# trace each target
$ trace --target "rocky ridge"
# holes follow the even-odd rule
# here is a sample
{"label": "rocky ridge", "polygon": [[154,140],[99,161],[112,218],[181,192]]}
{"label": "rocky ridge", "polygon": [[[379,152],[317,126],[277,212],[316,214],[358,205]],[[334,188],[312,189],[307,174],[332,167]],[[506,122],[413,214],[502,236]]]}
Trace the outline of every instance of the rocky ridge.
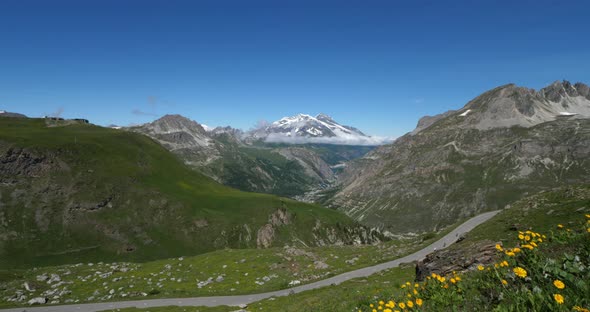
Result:
{"label": "rocky ridge", "polygon": [[507,85],[489,91],[469,102],[463,109],[421,120],[416,131],[402,136],[392,144],[379,147],[360,159],[351,162],[339,176],[337,187],[329,191],[335,193],[328,202],[330,206],[340,209],[355,219],[372,226],[378,226],[392,233],[402,233],[430,231],[483,211],[499,209],[526,194],[564,184],[588,182],[590,170],[590,103],[585,85],[560,82],[538,91]]}

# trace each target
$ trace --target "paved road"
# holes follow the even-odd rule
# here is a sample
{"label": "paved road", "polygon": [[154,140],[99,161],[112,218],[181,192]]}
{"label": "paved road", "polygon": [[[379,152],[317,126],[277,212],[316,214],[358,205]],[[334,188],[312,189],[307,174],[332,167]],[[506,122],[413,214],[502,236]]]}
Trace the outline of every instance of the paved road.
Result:
{"label": "paved road", "polygon": [[173,305],[180,306],[217,306],[222,305],[233,306],[237,306],[241,304],[248,304],[268,298],[273,297],[286,296],[291,294],[327,286],[339,284],[350,279],[368,276],[383,270],[396,267],[403,263],[408,263],[422,259],[428,254],[437,249],[442,249],[447,247],[453,243],[463,234],[467,232],[496,215],[500,211],[492,211],[473,217],[434,243],[414,253],[395,260],[345,273],[326,279],[284,290],[257,294],[232,296],[198,297],[191,298],[159,299],[83,304],[54,306],[28,307],[0,310],[2,312],[82,312],[101,311],[105,310],[132,307],[144,308],[148,307],[169,306]]}

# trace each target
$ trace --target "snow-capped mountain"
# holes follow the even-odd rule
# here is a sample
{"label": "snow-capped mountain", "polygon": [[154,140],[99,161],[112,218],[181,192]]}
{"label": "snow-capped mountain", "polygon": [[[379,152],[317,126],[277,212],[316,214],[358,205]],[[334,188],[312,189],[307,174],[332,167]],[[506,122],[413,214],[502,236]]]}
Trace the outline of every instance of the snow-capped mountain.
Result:
{"label": "snow-capped mountain", "polygon": [[340,124],[335,121],[329,116],[324,114],[320,114],[315,117],[305,114],[300,114],[290,117],[285,117],[266,126],[255,130],[250,133],[251,138],[262,139],[268,142],[297,143],[321,143],[351,145],[378,145],[386,141],[382,138],[372,137],[365,134],[356,128]]}

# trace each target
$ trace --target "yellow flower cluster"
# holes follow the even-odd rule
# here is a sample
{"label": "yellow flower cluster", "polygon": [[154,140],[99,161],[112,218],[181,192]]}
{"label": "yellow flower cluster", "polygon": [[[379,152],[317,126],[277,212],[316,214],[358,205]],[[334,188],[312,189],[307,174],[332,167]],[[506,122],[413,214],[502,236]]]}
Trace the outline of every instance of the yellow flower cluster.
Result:
{"label": "yellow flower cluster", "polygon": [[[413,283],[407,282],[399,287],[402,289],[406,289],[407,293],[406,295],[407,299],[402,299],[397,302],[393,300],[389,300],[388,302],[381,300],[376,304],[370,304],[369,306],[372,312],[399,312],[421,307],[425,301],[421,298],[418,298],[419,290],[424,289],[424,286],[418,283]],[[439,280],[446,280],[445,278],[433,272],[432,277],[428,275],[428,279],[435,278]],[[460,277],[454,275],[454,279],[460,279]],[[360,309],[359,312],[363,312]]]}
{"label": "yellow flower cluster", "polygon": [[[402,312],[399,310],[392,310],[397,307],[402,310],[406,310],[406,308],[410,309],[415,307],[419,307],[423,305],[423,300],[417,297],[414,301],[412,300],[401,301],[397,303],[392,300],[388,301],[387,303],[383,301],[379,301],[377,305],[371,304],[369,305],[373,312],[377,312],[381,311],[386,312]],[[363,312],[360,309],[359,312]]]}
{"label": "yellow flower cluster", "polygon": [[[524,249],[533,250],[546,240],[546,236],[539,233],[527,230],[518,232],[519,245],[513,248],[507,248],[501,244],[496,244],[495,249],[500,253],[513,258],[516,254],[523,253],[521,256],[513,259],[507,258],[487,267],[481,264],[477,265],[477,271],[493,271],[501,285],[506,290],[511,290],[509,281],[520,284],[519,279],[526,279],[525,282],[535,280],[528,278],[529,274],[527,267],[533,272],[535,272],[534,267],[529,267],[521,264],[521,260],[533,255],[523,251]],[[407,282],[400,287],[407,290],[406,295],[400,300],[396,302],[392,300],[387,302],[379,301],[376,305],[370,304],[371,312],[389,312],[414,311],[419,310],[426,300],[430,298],[431,292],[441,288],[448,289],[457,293],[462,293],[464,285],[458,285],[461,279],[455,271],[451,274],[444,276],[434,273],[426,277],[427,281],[421,284]],[[567,287],[563,280],[555,279],[552,282],[555,292],[552,291],[546,294],[555,304],[567,306],[566,299],[561,291]],[[574,306],[573,310],[579,312],[590,312],[586,307]],[[590,214],[586,214],[586,230],[590,234]],[[559,223],[558,228],[565,229],[563,225]],[[570,302],[575,302],[574,298],[570,298]]]}

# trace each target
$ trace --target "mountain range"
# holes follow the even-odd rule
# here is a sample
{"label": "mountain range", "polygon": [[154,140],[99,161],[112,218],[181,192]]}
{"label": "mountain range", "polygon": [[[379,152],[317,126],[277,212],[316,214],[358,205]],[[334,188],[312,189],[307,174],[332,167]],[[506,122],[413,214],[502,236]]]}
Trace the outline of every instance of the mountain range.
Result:
{"label": "mountain range", "polygon": [[365,134],[358,129],[353,127],[339,124],[326,114],[320,114],[315,117],[305,114],[300,114],[290,117],[286,117],[274,122],[267,126],[251,131],[247,134],[248,139],[260,139],[269,142],[298,144],[307,143],[321,143],[345,145],[377,145],[382,144],[387,141],[382,138],[372,137]]}
{"label": "mountain range", "polygon": [[276,194],[318,203],[342,211],[354,220],[371,227],[376,227],[392,235],[433,231],[483,211],[503,208],[528,194],[566,184],[582,184],[590,182],[590,88],[584,84],[559,81],[539,90],[507,84],[482,93],[459,109],[421,118],[415,129],[389,144],[377,146],[336,144],[340,142],[367,142],[374,140],[356,128],[339,124],[323,113],[315,117],[303,114],[283,118],[258,129],[246,132],[229,127],[209,128],[180,115],[167,115],[150,123],[120,130],[116,133],[136,132],[147,136],[179,158],[187,167],[228,186],[242,190]]}
{"label": "mountain range", "polygon": [[[218,127],[207,130],[200,124],[180,115],[167,115],[155,121],[127,129],[150,136],[172,152],[176,154],[187,164],[202,173],[224,184],[246,191],[270,193],[286,196],[300,195],[316,187],[331,183],[335,177],[335,171],[332,167],[363,155],[374,147],[366,144],[374,139],[364,134],[359,130],[352,127],[340,125],[327,115],[321,114],[316,117],[301,114],[291,117],[286,117],[265,127],[246,132],[229,127]],[[354,142],[365,143],[361,145],[349,145]],[[336,144],[344,141],[348,144]]]}

